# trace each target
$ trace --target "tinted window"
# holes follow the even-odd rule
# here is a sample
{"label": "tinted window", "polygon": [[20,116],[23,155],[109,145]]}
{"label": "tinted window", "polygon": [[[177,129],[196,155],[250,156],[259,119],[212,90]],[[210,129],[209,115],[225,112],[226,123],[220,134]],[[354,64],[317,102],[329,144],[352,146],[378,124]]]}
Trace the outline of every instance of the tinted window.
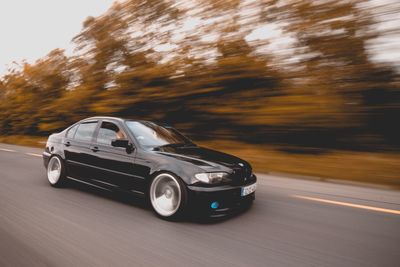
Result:
{"label": "tinted window", "polygon": [[191,143],[191,141],[185,137],[176,130],[170,127],[164,127],[151,122],[145,122],[129,121],[126,123],[129,129],[133,134],[141,145],[147,147],[156,147],[165,145],[170,144],[184,144]]}
{"label": "tinted window", "polygon": [[79,125],[76,125],[74,126],[68,130],[66,137],[71,139],[74,138],[75,133]]}
{"label": "tinted window", "polygon": [[97,122],[92,122],[88,123],[84,123],[80,124],[75,134],[74,138],[81,141],[91,141],[93,134],[96,128]]}
{"label": "tinted window", "polygon": [[125,135],[122,131],[116,124],[109,122],[102,122],[102,124],[97,137],[97,142],[103,144],[111,145],[112,140],[119,139],[126,139]]}

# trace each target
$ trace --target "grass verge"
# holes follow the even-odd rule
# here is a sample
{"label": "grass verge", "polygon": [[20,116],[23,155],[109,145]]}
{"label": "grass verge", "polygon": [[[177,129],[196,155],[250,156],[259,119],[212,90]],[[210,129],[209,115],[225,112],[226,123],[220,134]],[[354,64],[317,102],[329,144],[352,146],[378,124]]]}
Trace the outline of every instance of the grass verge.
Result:
{"label": "grass verge", "polygon": [[220,142],[205,143],[202,145],[218,150],[233,154],[250,162],[256,172],[280,172],[331,179],[336,179],[387,185],[400,189],[400,153],[376,152],[359,152],[334,150],[318,154],[290,153],[281,151],[279,147],[264,145],[253,145],[230,142],[218,141]]}

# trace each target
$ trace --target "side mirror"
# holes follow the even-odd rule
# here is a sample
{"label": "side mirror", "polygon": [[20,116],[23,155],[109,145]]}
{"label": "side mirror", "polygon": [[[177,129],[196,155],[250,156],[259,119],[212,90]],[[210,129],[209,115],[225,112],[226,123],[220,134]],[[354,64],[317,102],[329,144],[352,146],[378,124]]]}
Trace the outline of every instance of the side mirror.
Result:
{"label": "side mirror", "polygon": [[116,140],[112,140],[111,144],[113,147],[117,147],[126,148],[127,153],[131,153],[134,149],[133,145],[128,141],[130,140],[124,139],[114,139]]}

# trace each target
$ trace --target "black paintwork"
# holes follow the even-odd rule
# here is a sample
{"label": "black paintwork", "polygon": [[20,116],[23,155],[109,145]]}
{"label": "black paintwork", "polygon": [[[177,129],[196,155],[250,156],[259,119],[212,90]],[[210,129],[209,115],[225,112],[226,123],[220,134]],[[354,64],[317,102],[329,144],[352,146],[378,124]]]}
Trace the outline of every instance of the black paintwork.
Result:
{"label": "black paintwork", "polygon": [[[51,156],[58,155],[64,160],[66,168],[66,174],[68,178],[76,180],[109,190],[123,191],[145,196],[152,178],[160,172],[169,172],[179,177],[187,186],[189,198],[201,200],[207,210],[209,200],[229,199],[224,203],[230,203],[229,208],[233,207],[232,203],[237,204],[243,200],[240,196],[240,188],[244,185],[253,184],[257,179],[252,172],[250,164],[243,160],[231,155],[198,146],[192,143],[188,145],[176,147],[169,146],[153,149],[142,147],[129,130],[124,119],[112,117],[93,117],[79,122],[58,133],[50,135],[47,142],[45,152],[43,153],[44,163],[46,167]],[[97,143],[96,139],[100,126],[103,121],[113,122],[123,129],[131,145],[130,149]],[[91,140],[85,142],[76,140],[67,136],[68,131],[76,125],[95,121],[97,125]],[[210,172],[218,172],[220,171],[229,173],[229,179],[223,183],[210,185],[199,182],[194,177],[195,173]],[[254,199],[253,193],[245,199]]]}

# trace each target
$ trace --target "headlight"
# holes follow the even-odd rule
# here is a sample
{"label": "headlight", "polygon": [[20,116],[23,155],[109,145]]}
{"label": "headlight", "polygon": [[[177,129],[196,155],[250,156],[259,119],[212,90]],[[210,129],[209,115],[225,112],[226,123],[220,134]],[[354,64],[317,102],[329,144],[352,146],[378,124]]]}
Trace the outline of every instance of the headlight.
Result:
{"label": "headlight", "polygon": [[195,178],[200,181],[206,183],[211,184],[221,182],[224,178],[228,176],[228,173],[222,172],[213,172],[209,173],[201,173],[195,174]]}

